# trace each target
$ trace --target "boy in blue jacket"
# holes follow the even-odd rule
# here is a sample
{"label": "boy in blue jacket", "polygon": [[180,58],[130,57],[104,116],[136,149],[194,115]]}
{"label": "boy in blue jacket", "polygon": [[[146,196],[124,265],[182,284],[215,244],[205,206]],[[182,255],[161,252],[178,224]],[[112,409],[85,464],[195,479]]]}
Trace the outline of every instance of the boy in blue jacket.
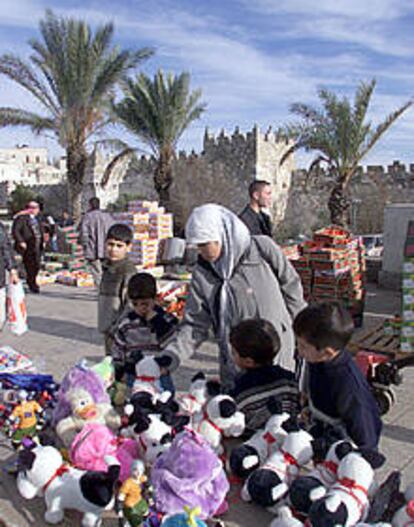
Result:
{"label": "boy in blue jacket", "polygon": [[298,314],[294,322],[294,328],[298,341],[298,353],[306,361],[305,390],[308,397],[312,420],[315,424],[342,427],[358,447],[377,448],[382,427],[378,406],[372,394],[368,383],[346,348],[354,330],[354,326],[351,316],[341,304],[335,302],[310,305]]}

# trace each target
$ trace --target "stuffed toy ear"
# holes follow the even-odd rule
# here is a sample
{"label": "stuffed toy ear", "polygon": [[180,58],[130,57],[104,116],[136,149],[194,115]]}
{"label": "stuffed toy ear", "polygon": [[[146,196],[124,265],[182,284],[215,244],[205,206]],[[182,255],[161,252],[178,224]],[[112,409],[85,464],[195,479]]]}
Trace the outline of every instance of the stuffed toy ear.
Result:
{"label": "stuffed toy ear", "polygon": [[172,362],[172,358],[169,356],[163,355],[165,356],[155,357],[154,359],[157,363],[160,368],[167,368],[171,366]]}
{"label": "stuffed toy ear", "polygon": [[138,350],[133,350],[129,356],[129,361],[134,364],[135,364],[141,361],[144,357],[142,351]]}
{"label": "stuffed toy ear", "polygon": [[329,448],[328,443],[324,437],[320,437],[311,441],[311,443],[313,454],[313,460],[318,463],[318,462],[322,462],[325,458]]}
{"label": "stuffed toy ear", "polygon": [[287,433],[295,432],[299,432],[300,428],[297,421],[295,417],[292,416],[284,422],[281,426]]}
{"label": "stuffed toy ear", "polygon": [[192,383],[198,380],[205,380],[205,378],[206,378],[204,373],[200,371],[192,377],[191,382]]}
{"label": "stuffed toy ear", "polygon": [[141,414],[137,415],[134,423],[134,431],[136,434],[140,434],[149,429],[151,422],[150,418],[144,414],[140,413]]}
{"label": "stuffed toy ear", "polygon": [[35,461],[36,455],[31,449],[24,448],[24,449],[19,452],[18,457],[17,463],[18,471],[27,471],[32,469],[34,461]]}
{"label": "stuffed toy ear", "polygon": [[386,460],[385,456],[384,456],[377,451],[376,450],[364,449],[363,448],[356,451],[358,453],[369,463],[374,470],[379,468],[384,464]]}
{"label": "stuffed toy ear", "polygon": [[236,413],[237,409],[236,403],[233,401],[229,399],[225,399],[221,401],[220,401],[218,405],[219,410],[220,414],[220,417],[224,418],[228,418],[232,416]]}
{"label": "stuffed toy ear", "polygon": [[220,394],[221,392],[221,385],[219,381],[215,380],[211,380],[207,381],[206,386],[207,393],[210,397],[214,397]]}
{"label": "stuffed toy ear", "polygon": [[267,408],[272,415],[280,414],[283,413],[283,409],[281,401],[279,400],[275,397],[272,397],[267,400],[266,404]]}
{"label": "stuffed toy ear", "polygon": [[348,441],[343,441],[342,443],[338,444],[335,448],[335,453],[338,459],[341,460],[347,455],[354,450],[353,445]]}

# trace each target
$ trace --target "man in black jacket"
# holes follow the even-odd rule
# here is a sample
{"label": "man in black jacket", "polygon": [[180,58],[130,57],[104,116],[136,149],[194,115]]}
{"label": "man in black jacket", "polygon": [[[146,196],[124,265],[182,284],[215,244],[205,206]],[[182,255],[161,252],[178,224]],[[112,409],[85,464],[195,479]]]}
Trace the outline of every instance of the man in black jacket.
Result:
{"label": "man in black jacket", "polygon": [[245,223],[252,235],[265,235],[272,236],[272,226],[270,216],[262,211],[263,208],[270,208],[272,203],[272,190],[269,182],[262,180],[255,180],[250,184],[249,189],[250,202],[241,213],[239,216],[241,220]]}
{"label": "man in black jacket", "polygon": [[34,201],[30,201],[26,207],[26,209],[17,214],[15,217],[12,229],[12,233],[15,243],[15,248],[18,253],[22,255],[23,259],[23,263],[26,271],[26,277],[28,286],[31,292],[35,293],[39,293],[39,288],[36,282],[36,278],[40,268],[41,255],[43,250],[43,230],[38,217],[40,210],[39,204]]}

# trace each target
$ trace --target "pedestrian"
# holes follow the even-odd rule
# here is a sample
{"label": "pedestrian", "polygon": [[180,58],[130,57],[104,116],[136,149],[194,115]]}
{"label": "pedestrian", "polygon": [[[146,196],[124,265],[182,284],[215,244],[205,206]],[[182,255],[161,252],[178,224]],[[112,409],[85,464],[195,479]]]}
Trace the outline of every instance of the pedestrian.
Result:
{"label": "pedestrian", "polygon": [[[6,287],[8,279],[12,283],[18,283],[19,278],[15,262],[9,237],[5,227],[0,221],[0,333],[6,321]],[[7,273],[9,273],[9,277],[7,277]]]}
{"label": "pedestrian", "polygon": [[323,435],[325,427],[342,428],[345,432],[359,448],[373,449],[377,448],[382,427],[378,406],[366,379],[346,348],[354,332],[354,323],[348,311],[338,302],[329,302],[310,305],[299,313],[294,322],[294,330],[298,339],[298,353],[306,361],[305,380],[305,391],[307,396],[312,423],[319,435]]}
{"label": "pedestrian", "polygon": [[[135,365],[137,357],[152,355],[160,355],[162,350],[167,344],[175,331],[178,319],[165,311],[157,302],[157,291],[156,280],[150,273],[142,272],[133,275],[128,282],[127,293],[131,306],[118,321],[111,352],[117,378],[125,377],[127,385],[131,388],[135,379]],[[174,393],[174,386],[169,375],[162,375],[160,381],[163,389]]]}
{"label": "pedestrian", "polygon": [[135,265],[129,260],[128,255],[131,248],[132,237],[133,235],[131,230],[128,226],[121,224],[114,224],[108,231],[106,239],[106,258],[103,263],[103,272],[100,284],[98,298],[98,330],[104,335],[105,343],[105,351],[108,356],[111,352],[113,339],[117,326],[118,321],[125,309],[127,304],[127,288],[128,282],[131,276],[136,273]]}
{"label": "pedestrian", "polygon": [[69,211],[65,210],[64,210],[62,214],[62,218],[60,222],[60,226],[63,228],[71,226],[75,225],[73,219],[70,214]]}
{"label": "pedestrian", "polygon": [[280,338],[281,344],[280,349],[273,362],[290,371],[295,371],[294,348],[294,338],[291,321],[305,306],[300,278],[277,244],[269,236],[251,236],[246,226],[234,213],[218,205],[208,204],[194,209],[186,225],[186,238],[188,243],[197,245],[200,257],[193,271],[183,320],[176,334],[176,338],[166,349],[174,357],[189,358],[203,341],[207,340],[210,327],[214,331],[219,347],[219,365],[221,381],[225,390],[230,391],[234,386],[236,368],[229,344],[229,330],[243,320],[251,318],[263,318],[272,323]]}
{"label": "pedestrian", "polygon": [[274,364],[274,360],[280,350],[280,337],[271,323],[262,319],[246,319],[230,330],[230,340],[234,362],[242,372],[235,378],[235,389],[229,394],[235,399],[238,409],[244,413],[246,421],[246,429],[252,433],[264,427],[272,413],[268,404],[270,399],[278,402],[283,410],[292,415],[298,415],[300,408],[298,385],[292,372]]}
{"label": "pedestrian", "polygon": [[245,223],[249,230],[251,235],[266,235],[272,237],[272,224],[270,216],[262,209],[269,209],[272,204],[272,189],[269,182],[262,180],[254,180],[249,187],[249,193],[250,199],[249,203],[239,215],[240,219]]}
{"label": "pedestrian", "polygon": [[94,197],[89,200],[89,210],[85,213],[80,226],[81,242],[83,247],[84,255],[92,274],[95,286],[99,291],[99,287],[102,277],[102,263],[105,257],[105,244],[107,232],[113,223],[113,220],[110,214],[101,210],[99,198]]}
{"label": "pedestrian", "polygon": [[58,252],[57,235],[57,225],[55,220],[52,215],[48,215],[47,217],[46,215],[46,224],[49,236],[49,246],[51,251],[54,252]]}
{"label": "pedestrian", "polygon": [[31,292],[35,293],[39,293],[39,287],[36,281],[37,275],[40,269],[41,259],[43,248],[43,229],[38,217],[40,210],[39,202],[31,201],[27,204],[26,208],[15,215],[12,228],[12,233],[15,244],[15,251],[22,255],[24,267],[25,267],[27,284]]}

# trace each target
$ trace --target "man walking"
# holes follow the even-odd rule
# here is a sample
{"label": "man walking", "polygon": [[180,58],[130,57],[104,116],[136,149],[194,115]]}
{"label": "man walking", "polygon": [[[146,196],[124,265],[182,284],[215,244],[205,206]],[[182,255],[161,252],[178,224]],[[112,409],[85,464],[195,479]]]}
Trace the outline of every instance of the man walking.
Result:
{"label": "man walking", "polygon": [[94,281],[95,287],[99,289],[102,275],[102,262],[105,257],[105,246],[106,234],[113,222],[111,215],[101,210],[100,209],[100,201],[98,197],[94,197],[89,200],[89,209],[85,214],[82,220],[80,228],[81,238],[85,258],[89,265]]}
{"label": "man walking", "polygon": [[39,287],[36,281],[37,275],[40,269],[41,257],[43,249],[43,229],[38,217],[40,210],[39,203],[32,201],[27,204],[25,209],[20,212],[15,216],[12,228],[12,235],[15,242],[15,249],[22,257],[26,273],[26,278],[29,289],[32,293],[39,293]]}
{"label": "man walking", "polygon": [[261,210],[264,208],[270,208],[272,203],[272,190],[269,182],[262,180],[254,180],[249,186],[249,190],[250,202],[241,213],[239,216],[241,220],[245,223],[249,230],[251,235],[263,235],[272,236],[272,226],[270,216]]}

